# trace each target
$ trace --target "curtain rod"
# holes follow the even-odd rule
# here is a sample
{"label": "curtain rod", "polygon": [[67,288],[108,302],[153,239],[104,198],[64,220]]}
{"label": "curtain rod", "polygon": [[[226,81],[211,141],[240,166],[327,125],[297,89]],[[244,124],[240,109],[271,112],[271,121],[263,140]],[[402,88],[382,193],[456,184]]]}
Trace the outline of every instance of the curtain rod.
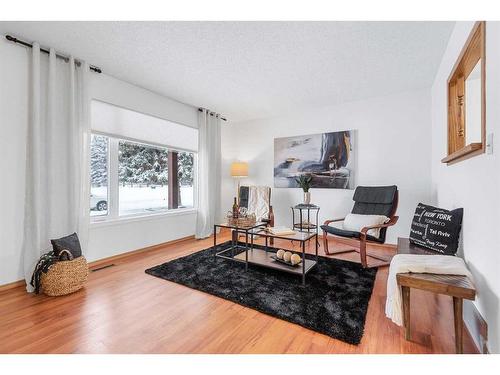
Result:
{"label": "curtain rod", "polygon": [[[6,39],[14,43],[22,45],[26,47],[33,48],[32,44],[14,37],[10,35],[5,35]],[[89,69],[97,73],[102,73],[102,69],[98,67],[93,65],[89,65]],[[58,53],[56,53],[56,57],[61,59],[67,62],[69,61],[69,57]],[[49,54],[49,50],[40,47],[40,51]],[[74,61],[77,66],[81,66],[81,62],[77,60]],[[228,120],[226,118],[221,116],[221,120],[226,121]],[[213,116],[216,114],[213,112],[209,112],[210,115]],[[198,111],[203,111],[203,108],[198,108]]]}
{"label": "curtain rod", "polygon": [[[33,45],[27,42],[21,40],[10,35],[5,35],[6,39],[14,43],[16,43],[33,49]],[[97,73],[102,73],[102,69],[98,67],[93,65],[89,65],[89,69]],[[56,57],[57,57],[67,62],[69,61],[69,57],[58,53],[56,53]],[[40,47],[40,51],[49,54],[49,50]],[[75,63],[77,66],[81,66],[81,62],[76,60],[75,59]]]}
{"label": "curtain rod", "polygon": [[[205,109],[202,108],[198,108],[198,111],[201,112]],[[210,115],[213,116],[215,115],[215,112],[209,112]],[[227,119],[223,117],[219,117],[222,119],[220,120],[227,121]]]}

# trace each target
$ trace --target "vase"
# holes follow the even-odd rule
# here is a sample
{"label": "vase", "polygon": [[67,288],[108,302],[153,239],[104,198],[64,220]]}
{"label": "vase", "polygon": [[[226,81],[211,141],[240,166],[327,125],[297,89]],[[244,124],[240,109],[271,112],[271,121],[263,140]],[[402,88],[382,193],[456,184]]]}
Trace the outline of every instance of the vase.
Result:
{"label": "vase", "polygon": [[309,192],[304,192],[304,203],[305,205],[309,205],[310,203],[311,197],[311,193]]}

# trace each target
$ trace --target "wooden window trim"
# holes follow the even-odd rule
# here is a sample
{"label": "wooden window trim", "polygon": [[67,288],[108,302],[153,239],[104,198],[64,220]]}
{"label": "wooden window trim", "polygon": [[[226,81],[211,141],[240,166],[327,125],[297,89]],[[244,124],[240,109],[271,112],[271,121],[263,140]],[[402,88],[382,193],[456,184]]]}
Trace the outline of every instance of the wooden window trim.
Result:
{"label": "wooden window trim", "polygon": [[[483,21],[477,21],[474,26],[451,72],[447,82],[447,96],[448,116],[447,135],[448,147],[447,156],[440,161],[450,165],[484,153],[486,146],[486,102],[485,98],[486,94],[486,60],[485,45],[486,23]],[[464,92],[464,83],[466,79],[479,60],[481,60],[481,142],[465,144],[466,135],[465,112],[466,108],[462,105],[457,104],[451,99],[457,97],[463,97],[462,102],[465,101]]]}

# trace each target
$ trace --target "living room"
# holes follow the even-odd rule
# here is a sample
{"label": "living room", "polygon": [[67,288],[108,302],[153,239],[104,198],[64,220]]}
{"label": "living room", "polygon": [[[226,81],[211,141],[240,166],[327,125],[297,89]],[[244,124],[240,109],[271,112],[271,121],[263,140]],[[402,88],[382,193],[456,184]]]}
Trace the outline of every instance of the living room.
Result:
{"label": "living room", "polygon": [[232,13],[158,21],[155,17],[106,16],[101,20],[71,15],[26,20],[15,12],[0,23],[0,98],[2,198],[0,284],[0,354],[496,354],[500,352],[499,273],[500,256],[494,235],[500,214],[500,174],[494,134],[500,130],[500,25],[485,7],[483,15],[447,17],[438,11],[433,22],[422,15],[411,21],[407,13],[395,14],[390,21],[381,15],[338,16],[279,18],[262,13],[248,19]]}

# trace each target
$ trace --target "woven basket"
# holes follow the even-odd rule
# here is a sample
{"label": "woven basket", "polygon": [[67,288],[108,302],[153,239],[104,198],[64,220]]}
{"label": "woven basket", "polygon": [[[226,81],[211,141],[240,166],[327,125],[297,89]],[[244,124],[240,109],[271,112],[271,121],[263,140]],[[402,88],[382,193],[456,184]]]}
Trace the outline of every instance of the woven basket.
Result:
{"label": "woven basket", "polygon": [[256,220],[255,216],[251,216],[247,217],[241,217],[236,219],[232,218],[228,218],[228,223],[229,225],[233,225],[239,227],[248,227],[252,226],[256,224]]}
{"label": "woven basket", "polygon": [[49,296],[60,296],[72,293],[82,288],[87,279],[89,270],[85,257],[81,256],[72,260],[64,261],[58,261],[51,266],[47,273],[42,273],[41,278],[41,286],[44,293]]}

